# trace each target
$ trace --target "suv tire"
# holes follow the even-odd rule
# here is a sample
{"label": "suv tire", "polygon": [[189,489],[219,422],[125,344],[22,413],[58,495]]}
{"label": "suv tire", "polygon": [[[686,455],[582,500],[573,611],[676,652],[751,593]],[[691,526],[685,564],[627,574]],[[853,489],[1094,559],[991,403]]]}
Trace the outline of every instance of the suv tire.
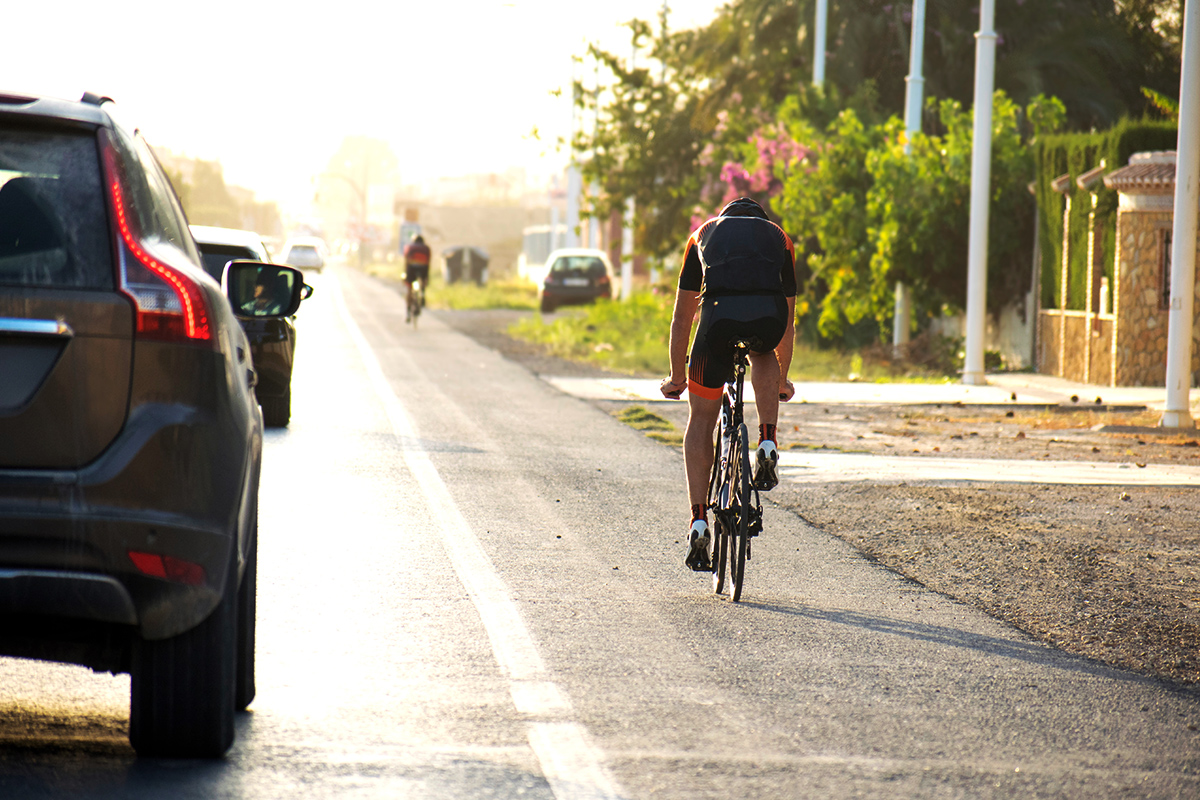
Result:
{"label": "suv tire", "polygon": [[234,739],[235,671],[238,596],[236,551],[232,549],[224,597],[211,614],[195,628],[161,641],[148,641],[140,638],[135,642],[131,675],[130,741],[139,756],[188,758],[218,758],[227,751]]}
{"label": "suv tire", "polygon": [[268,427],[286,427],[290,420],[290,386],[283,395],[276,397],[265,397],[260,399],[260,404],[262,408],[264,425]]}
{"label": "suv tire", "polygon": [[254,523],[251,529],[252,539],[242,580],[238,592],[237,617],[237,650],[235,672],[235,711],[245,711],[254,699],[256,691],[255,678],[256,598],[257,548],[257,510]]}

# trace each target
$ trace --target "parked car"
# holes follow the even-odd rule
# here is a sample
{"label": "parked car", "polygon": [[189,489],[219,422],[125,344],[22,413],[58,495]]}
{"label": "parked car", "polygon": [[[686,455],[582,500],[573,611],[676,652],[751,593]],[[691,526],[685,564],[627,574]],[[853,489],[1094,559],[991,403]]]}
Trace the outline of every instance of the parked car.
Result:
{"label": "parked car", "polygon": [[[294,317],[243,318],[242,326],[249,338],[254,366],[259,375],[255,392],[262,409],[264,424],[269,427],[286,427],[290,420],[291,381],[296,340]],[[202,256],[206,271],[217,280],[221,280],[225,266],[233,260],[270,261],[267,249],[259,236],[253,232],[226,228],[192,225],[191,231]],[[307,287],[303,297],[308,297],[313,289]]]}
{"label": "parked car", "polygon": [[248,284],[265,272],[291,291],[267,317],[285,318],[299,306],[304,284],[298,270],[278,266],[230,267],[226,292],[205,270],[174,191],[140,132],[122,122],[112,101],[88,94],[79,102],[0,93],[0,463],[0,654],[81,664],[96,670],[131,673],[130,741],[140,755],[219,757],[233,741],[235,713],[253,700],[258,494],[263,422],[252,390],[256,379],[247,338],[233,310],[250,301]]}
{"label": "parked car", "polygon": [[547,257],[547,271],[543,282],[539,289],[540,309],[547,314],[562,305],[594,302],[598,298],[611,298],[613,270],[607,254],[599,249],[570,248],[555,250]]}
{"label": "parked car", "polygon": [[282,259],[284,264],[304,269],[312,269],[318,272],[322,271],[325,265],[326,246],[322,239],[315,237],[295,237],[285,242]]}

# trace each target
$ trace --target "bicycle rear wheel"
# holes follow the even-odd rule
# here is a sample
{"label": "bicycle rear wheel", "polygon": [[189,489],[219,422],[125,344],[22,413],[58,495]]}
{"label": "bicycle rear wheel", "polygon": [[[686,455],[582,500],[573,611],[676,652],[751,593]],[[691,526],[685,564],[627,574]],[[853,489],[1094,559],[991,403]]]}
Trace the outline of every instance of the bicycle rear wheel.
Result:
{"label": "bicycle rear wheel", "polygon": [[730,596],[732,601],[739,602],[744,585],[744,575],[751,509],[750,467],[747,426],[743,423],[739,426],[732,472],[733,478],[731,504],[736,512],[728,538],[728,547],[730,578]]}
{"label": "bicycle rear wheel", "polygon": [[409,290],[407,299],[408,315],[409,321],[416,330],[418,324],[418,319],[421,312],[422,304],[421,298],[422,288],[418,282],[414,282],[413,287]]}

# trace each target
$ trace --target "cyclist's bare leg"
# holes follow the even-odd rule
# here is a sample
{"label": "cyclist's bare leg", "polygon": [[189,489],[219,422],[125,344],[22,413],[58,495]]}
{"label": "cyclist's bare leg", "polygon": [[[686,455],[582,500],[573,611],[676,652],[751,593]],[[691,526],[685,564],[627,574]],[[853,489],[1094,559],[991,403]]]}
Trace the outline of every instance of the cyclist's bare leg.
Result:
{"label": "cyclist's bare leg", "polygon": [[685,465],[692,522],[688,535],[686,565],[695,571],[710,571],[711,565],[708,550],[711,540],[708,532],[705,507],[714,454],[713,433],[721,408],[720,396],[710,399],[698,396],[695,392],[689,391],[689,418],[684,438]]}
{"label": "cyclist's bare leg", "polygon": [[754,389],[761,435],[759,447],[754,457],[754,473],[753,482],[756,488],[762,490],[771,490],[778,482],[776,466],[778,457],[774,441],[779,409],[780,366],[775,352],[753,353],[749,355],[751,367],[751,380]]}
{"label": "cyclist's bare leg", "polygon": [[683,443],[689,501],[689,505],[706,504],[714,453],[713,434],[720,413],[721,401],[719,396],[713,399],[703,398],[689,391],[689,416]]}
{"label": "cyclist's bare leg", "polygon": [[779,409],[780,366],[775,353],[771,351],[766,353],[749,353],[749,359],[751,366],[751,380],[754,390],[759,424],[777,425]]}

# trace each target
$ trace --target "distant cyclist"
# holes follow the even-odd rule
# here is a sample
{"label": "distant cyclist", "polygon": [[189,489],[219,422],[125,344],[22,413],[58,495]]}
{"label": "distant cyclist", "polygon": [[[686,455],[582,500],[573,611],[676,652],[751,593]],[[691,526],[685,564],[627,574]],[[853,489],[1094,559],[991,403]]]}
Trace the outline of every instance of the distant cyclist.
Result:
{"label": "distant cyclist", "polygon": [[[733,342],[740,338],[750,341],[751,378],[760,426],[753,481],[756,488],[767,491],[777,484],[776,428],[780,400],[790,400],[795,390],[787,375],[793,352],[795,295],[794,246],[787,234],[769,219],[762,207],[751,199],[739,197],[694,231],[687,242],[672,318],[669,347],[671,374],[659,386],[664,396],[678,398],[686,387],[689,394],[689,418],[684,439],[686,477],[692,520],[685,563],[694,570],[708,570],[709,530],[705,505],[714,454],[713,434],[719,415],[724,384],[733,378]],[[694,341],[688,356],[689,334],[698,308],[700,316]]]}
{"label": "distant cyclist", "polygon": [[[405,262],[405,276],[404,280],[408,294],[413,292],[414,282],[420,280],[422,287],[428,287],[430,258],[431,252],[420,233],[412,235],[409,243],[404,246],[403,255]],[[406,314],[406,321],[411,321],[411,309]]]}

